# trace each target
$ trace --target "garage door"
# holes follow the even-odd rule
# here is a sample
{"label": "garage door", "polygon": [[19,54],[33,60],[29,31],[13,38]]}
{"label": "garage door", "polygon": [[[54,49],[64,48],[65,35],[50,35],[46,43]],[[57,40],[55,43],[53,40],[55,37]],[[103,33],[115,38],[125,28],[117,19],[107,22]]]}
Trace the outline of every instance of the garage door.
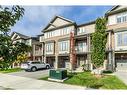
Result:
{"label": "garage door", "polygon": [[127,60],[118,60],[116,61],[117,69],[116,67],[117,71],[127,71]]}

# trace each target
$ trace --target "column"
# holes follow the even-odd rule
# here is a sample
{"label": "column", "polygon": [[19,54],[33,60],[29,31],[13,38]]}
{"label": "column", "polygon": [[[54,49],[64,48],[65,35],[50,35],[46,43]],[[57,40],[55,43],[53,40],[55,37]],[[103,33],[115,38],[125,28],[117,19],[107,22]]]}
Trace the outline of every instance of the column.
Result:
{"label": "column", "polygon": [[46,63],[46,56],[44,54],[43,58],[43,62]]}
{"label": "column", "polygon": [[115,52],[113,52],[112,57],[113,71],[114,71],[116,67],[115,66]]}
{"label": "column", "polygon": [[91,42],[90,44],[91,39],[90,35],[87,35],[87,48],[88,54],[87,52],[88,65],[88,70],[93,70],[93,67],[91,63],[91,53],[90,55],[91,47]]}
{"label": "column", "polygon": [[109,36],[108,40],[109,44],[108,42],[109,51],[111,48],[111,32],[109,32]]}
{"label": "column", "polygon": [[33,46],[33,61],[35,61],[35,43]]}
{"label": "column", "polygon": [[44,47],[44,43],[42,43],[41,54],[42,58],[42,62],[46,62],[44,60],[44,54],[45,48]]}
{"label": "column", "polygon": [[111,31],[109,31],[108,44],[108,48],[109,52],[108,57],[108,70],[113,70],[112,57],[113,55],[112,54],[111,47],[112,49],[111,44],[111,40],[112,42],[111,35]]}
{"label": "column", "polygon": [[58,56],[55,56],[55,64],[54,65],[55,69],[58,69]]}

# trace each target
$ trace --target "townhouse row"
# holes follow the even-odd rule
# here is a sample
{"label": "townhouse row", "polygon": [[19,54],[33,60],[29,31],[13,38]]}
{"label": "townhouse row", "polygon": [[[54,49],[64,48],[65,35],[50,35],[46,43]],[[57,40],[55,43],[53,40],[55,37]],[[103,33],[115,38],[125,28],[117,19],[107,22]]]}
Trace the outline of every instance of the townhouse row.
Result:
{"label": "townhouse row", "polygon": [[[85,69],[89,70],[93,70],[94,66],[91,62],[91,46],[92,48],[91,41],[91,34],[95,32],[95,21],[93,21],[79,25],[75,24],[77,23],[66,18],[59,16],[55,16],[47,25],[42,31],[42,34],[38,35],[38,37],[34,38],[30,37],[26,37],[24,38],[19,36],[24,35],[15,32],[11,35],[13,40],[17,41],[18,40],[23,38],[28,45],[28,43],[32,46],[33,50],[30,54],[30,60],[36,60],[45,62],[50,64],[52,67],[57,68],[64,68],[81,70],[83,65],[85,64]],[[108,21],[107,24],[107,36],[106,53],[106,57],[103,65],[104,69],[115,70],[126,70],[127,68],[127,6],[122,6],[118,5],[113,7],[105,13],[105,17],[106,17]]]}

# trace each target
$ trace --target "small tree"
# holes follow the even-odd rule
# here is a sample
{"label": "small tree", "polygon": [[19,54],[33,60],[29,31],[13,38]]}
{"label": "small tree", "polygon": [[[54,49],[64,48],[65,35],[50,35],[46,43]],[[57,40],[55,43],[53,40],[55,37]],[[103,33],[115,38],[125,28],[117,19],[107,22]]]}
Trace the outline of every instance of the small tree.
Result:
{"label": "small tree", "polygon": [[91,58],[92,56],[92,62],[96,68],[98,68],[102,66],[106,55],[106,50],[105,52],[107,39],[106,34],[106,19],[104,18],[98,18],[95,23],[95,33],[92,34],[92,53]]}
{"label": "small tree", "polygon": [[19,64],[28,60],[28,56],[27,53],[22,53],[18,55],[16,61],[14,62]]}

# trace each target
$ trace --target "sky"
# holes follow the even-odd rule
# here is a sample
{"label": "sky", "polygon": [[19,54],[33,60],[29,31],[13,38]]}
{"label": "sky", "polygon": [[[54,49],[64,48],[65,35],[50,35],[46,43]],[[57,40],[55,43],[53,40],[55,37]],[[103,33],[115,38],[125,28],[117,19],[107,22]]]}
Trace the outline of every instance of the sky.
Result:
{"label": "sky", "polygon": [[99,17],[104,16],[105,12],[107,12],[110,8],[111,10],[112,6],[21,6],[24,7],[25,11],[25,13],[23,17],[21,17],[21,19],[11,28],[11,32],[18,32],[28,36],[34,36],[39,35],[43,32],[41,32],[43,29],[50,21],[55,15],[59,15],[76,22],[78,24],[82,24],[87,22],[92,21]]}

